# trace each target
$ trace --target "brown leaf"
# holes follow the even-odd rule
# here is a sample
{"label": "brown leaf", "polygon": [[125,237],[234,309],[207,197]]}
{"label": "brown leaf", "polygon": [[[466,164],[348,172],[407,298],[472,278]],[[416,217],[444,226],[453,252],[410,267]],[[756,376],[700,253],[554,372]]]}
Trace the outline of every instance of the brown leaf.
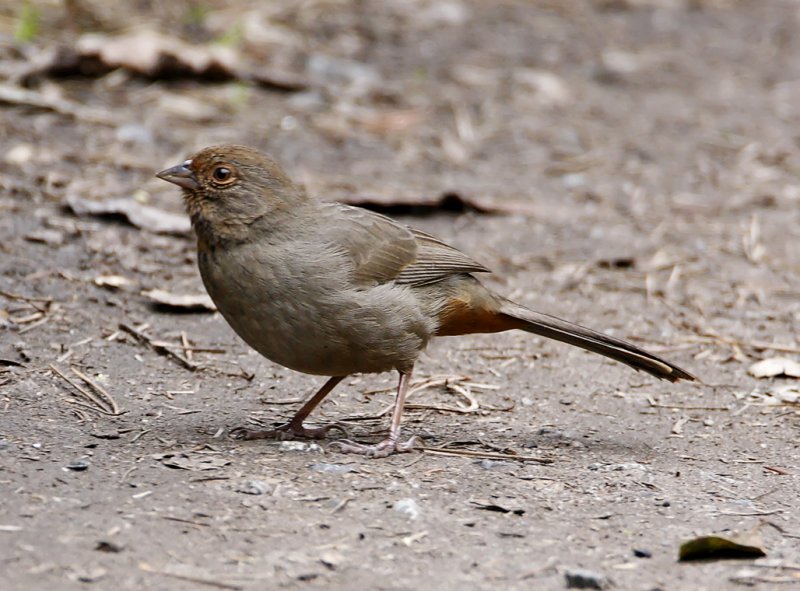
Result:
{"label": "brown leaf", "polygon": [[348,195],[337,197],[338,201],[385,213],[401,213],[424,214],[442,211],[460,212],[473,210],[480,213],[499,214],[508,214],[535,215],[541,211],[531,202],[511,199],[501,199],[488,196],[470,196],[455,192],[446,192],[438,195],[433,194],[429,195],[420,194],[414,195]]}
{"label": "brown leaf", "polygon": [[73,194],[67,197],[66,201],[69,208],[77,215],[112,216],[120,216],[136,227],[161,234],[184,234],[189,232],[191,228],[190,220],[185,215],[168,212],[149,206],[144,205],[132,199],[124,198],[115,198],[102,201],[95,201],[83,198]]}
{"label": "brown leaf", "polygon": [[679,561],[718,559],[751,558],[757,558],[766,556],[758,526],[749,531],[739,533],[733,532],[729,535],[710,535],[696,537],[681,544],[679,552]]}
{"label": "brown leaf", "polygon": [[192,45],[172,36],[168,36],[151,30],[140,30],[116,36],[97,34],[86,34],[79,38],[74,47],[66,47],[40,57],[35,70],[28,73],[28,77],[40,74],[59,77],[66,76],[100,76],[117,69],[122,69],[137,75],[152,79],[190,78],[214,81],[244,80],[277,90],[296,91],[305,89],[308,85],[305,79],[298,75],[286,72],[274,72],[265,67],[245,65],[238,52],[231,48],[218,45]]}

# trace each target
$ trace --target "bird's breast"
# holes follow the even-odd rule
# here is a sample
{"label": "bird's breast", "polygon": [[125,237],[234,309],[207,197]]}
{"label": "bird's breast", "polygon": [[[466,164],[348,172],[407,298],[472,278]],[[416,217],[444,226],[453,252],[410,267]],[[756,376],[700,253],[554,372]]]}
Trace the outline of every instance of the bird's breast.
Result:
{"label": "bird's breast", "polygon": [[241,338],[257,351],[272,361],[301,372],[324,375],[341,375],[360,372],[377,372],[410,367],[435,330],[435,322],[423,312],[412,289],[389,284],[360,289],[350,284],[348,274],[334,252],[321,251],[311,254],[307,246],[297,244],[293,249],[273,247],[199,250],[198,263],[205,286],[224,318]]}

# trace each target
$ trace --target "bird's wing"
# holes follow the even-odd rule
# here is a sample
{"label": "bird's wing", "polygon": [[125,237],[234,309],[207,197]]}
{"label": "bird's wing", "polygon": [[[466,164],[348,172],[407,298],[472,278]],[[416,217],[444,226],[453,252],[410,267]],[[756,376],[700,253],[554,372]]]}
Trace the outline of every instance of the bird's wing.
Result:
{"label": "bird's wing", "polygon": [[436,282],[450,275],[477,272],[489,272],[487,268],[458,250],[423,232],[401,224],[387,217],[361,208],[337,204],[330,204],[325,206],[321,231],[338,248],[344,250],[353,263],[355,281],[364,284],[379,284],[393,281],[399,284],[414,285],[423,285]]}
{"label": "bird's wing", "polygon": [[410,228],[414,236],[417,246],[417,255],[416,260],[399,274],[396,281],[402,283],[421,285],[435,282],[449,275],[455,274],[481,272],[490,272],[490,270],[462,252],[432,236],[416,229]]}

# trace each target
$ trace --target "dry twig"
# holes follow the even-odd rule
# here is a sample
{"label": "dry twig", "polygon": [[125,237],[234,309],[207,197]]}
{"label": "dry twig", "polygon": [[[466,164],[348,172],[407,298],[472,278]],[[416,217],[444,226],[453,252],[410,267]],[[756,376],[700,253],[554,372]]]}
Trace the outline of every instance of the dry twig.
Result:
{"label": "dry twig", "polygon": [[111,395],[101,386],[77,369],[73,367],[71,369],[73,373],[85,382],[101,396],[102,396],[112,414],[116,415],[120,414],[118,405]]}
{"label": "dry twig", "polygon": [[800,347],[791,345],[783,345],[756,340],[749,341],[720,335],[714,331],[702,329],[701,327],[693,327],[697,333],[697,336],[691,337],[687,337],[687,342],[700,343],[713,343],[722,344],[733,347],[746,347],[758,350],[768,350],[789,353],[800,354]]}
{"label": "dry twig", "polygon": [[[413,410],[434,410],[443,412],[466,413],[472,413],[481,409],[480,404],[471,392],[471,388],[492,390],[499,387],[488,384],[470,384],[465,388],[456,382],[468,382],[471,378],[467,376],[449,375],[447,376],[434,376],[413,384],[408,393],[407,400],[416,394],[433,387],[443,386],[467,399],[469,405],[447,406],[424,404],[416,404],[406,403],[405,408]],[[394,401],[373,415],[360,415],[346,418],[346,420],[372,420],[381,418],[394,409]],[[366,392],[371,394],[393,390],[393,387]]]}
{"label": "dry twig", "polygon": [[185,353],[187,360],[192,361],[193,353],[193,349],[191,348],[185,331],[181,331],[180,334],[182,347]]}
{"label": "dry twig", "polygon": [[[105,401],[95,395],[78,384],[62,372],[51,363],[49,366],[52,371],[68,383],[95,406],[88,405],[75,401],[70,403],[107,415],[116,416],[120,412],[113,410],[107,410]],[[113,409],[116,409],[116,404],[114,404]]]}
{"label": "dry twig", "polygon": [[485,459],[506,460],[526,462],[529,461],[547,465],[555,462],[551,459],[533,456],[526,456],[514,454],[507,454],[469,450],[462,450],[439,448],[420,447],[423,452],[436,455],[440,455],[458,457],[471,457]]}
{"label": "dry twig", "polygon": [[187,353],[187,360],[189,357],[189,353],[198,353],[221,354],[227,353],[226,349],[217,348],[193,346],[189,344],[183,344],[171,343],[166,341],[156,340],[152,340],[152,345],[168,348],[174,348],[186,351]]}
{"label": "dry twig", "polygon": [[719,407],[709,406],[695,406],[673,405],[662,404],[655,401],[652,397],[648,396],[647,399],[650,406],[656,408],[674,409],[678,410],[695,411],[729,411],[733,408],[730,406]]}
{"label": "dry twig", "polygon": [[191,575],[186,575],[164,570],[158,570],[145,563],[139,563],[139,569],[144,572],[166,576],[185,581],[233,591],[239,591],[244,588],[240,585],[228,583]]}
{"label": "dry twig", "polygon": [[199,367],[197,364],[178,353],[165,346],[158,344],[158,342],[145,335],[142,331],[146,329],[148,325],[143,325],[137,328],[128,325],[124,323],[120,323],[119,328],[134,337],[137,341],[150,347],[158,354],[169,357],[175,360],[184,367],[192,371],[196,371]]}

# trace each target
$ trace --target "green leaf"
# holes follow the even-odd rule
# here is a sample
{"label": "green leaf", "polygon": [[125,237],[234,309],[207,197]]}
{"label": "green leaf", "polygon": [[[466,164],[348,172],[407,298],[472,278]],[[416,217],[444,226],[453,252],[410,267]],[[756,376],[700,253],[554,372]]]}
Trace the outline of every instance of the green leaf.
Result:
{"label": "green leaf", "polygon": [[14,38],[16,43],[23,44],[33,41],[39,32],[40,18],[40,14],[38,10],[27,1],[22,7],[14,32]]}

